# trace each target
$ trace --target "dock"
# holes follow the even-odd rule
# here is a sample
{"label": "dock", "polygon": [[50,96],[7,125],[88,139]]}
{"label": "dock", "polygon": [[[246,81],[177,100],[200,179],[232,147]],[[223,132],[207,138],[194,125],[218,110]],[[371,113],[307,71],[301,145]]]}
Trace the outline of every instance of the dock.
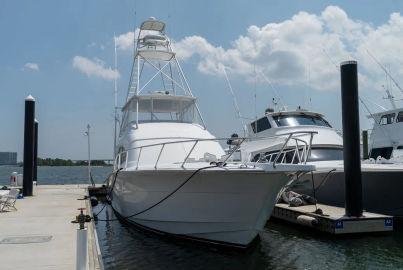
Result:
{"label": "dock", "polygon": [[[374,232],[388,232],[393,231],[393,216],[384,215],[366,212],[364,211],[362,217],[349,217],[345,216],[345,209],[341,207],[338,207],[321,204],[292,207],[284,203],[277,203],[271,216],[280,220],[309,227],[327,233],[340,235],[341,234],[371,233]],[[317,209],[321,209],[318,212]]]}
{"label": "dock", "polygon": [[[92,215],[91,205],[88,199],[83,200],[84,196],[88,195],[88,185],[42,185],[34,187],[34,195],[16,201],[16,211],[0,212],[0,269],[76,269],[77,235],[78,224],[71,223],[79,213],[78,208],[84,208],[84,214]],[[103,269],[102,259],[93,221],[85,224],[87,228],[87,269]]]}

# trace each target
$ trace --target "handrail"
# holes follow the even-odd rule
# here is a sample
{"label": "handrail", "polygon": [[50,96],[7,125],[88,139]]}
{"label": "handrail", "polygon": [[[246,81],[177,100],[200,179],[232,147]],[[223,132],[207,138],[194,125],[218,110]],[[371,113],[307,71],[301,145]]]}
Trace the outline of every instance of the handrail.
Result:
{"label": "handrail", "polygon": [[[313,136],[319,132],[313,131],[296,131],[275,136],[261,137],[258,139],[271,138],[280,138],[286,136],[288,137],[283,144],[279,152],[266,155],[261,158],[259,158],[257,163],[270,156],[269,162],[271,162],[272,156],[276,154],[276,156],[273,162],[273,167],[275,167],[282,153],[284,155],[280,163],[283,163],[285,159],[285,154],[291,151],[295,151],[292,161],[293,162],[296,154],[300,163],[306,164],[307,159],[310,152]],[[142,152],[144,148],[148,148],[161,145],[154,167],[157,170],[158,164],[166,145],[194,142],[191,148],[184,159],[181,163],[181,167],[183,168],[199,142],[227,140],[231,138],[191,138],[175,137],[178,139],[182,139],[182,140],[169,141],[165,142],[153,143],[130,148],[118,154],[115,159],[114,170],[121,168],[122,157],[125,153],[124,168],[127,168],[128,162],[128,152],[133,150],[140,149],[137,158],[136,171],[139,167],[139,164]],[[251,138],[245,137],[237,137],[238,142],[225,157],[223,161],[219,161],[223,164],[238,150],[239,150],[243,142],[248,139],[256,139],[256,137]],[[292,150],[287,150],[286,147],[291,139],[296,142],[296,149]],[[150,138],[135,141],[161,140],[176,139],[173,137],[162,137],[160,138]],[[310,135],[309,143],[299,138],[293,137],[296,135],[309,135]],[[300,156],[298,141],[303,143],[303,151]]]}
{"label": "handrail", "polygon": [[[319,132],[313,131],[299,131],[280,135],[282,136],[289,135],[279,151],[271,153],[263,156],[261,154],[256,163],[261,162],[264,160],[271,162],[272,156],[276,155],[273,163],[273,167],[275,167],[280,157],[282,156],[280,163],[284,163],[284,160],[286,160],[286,153],[294,152],[293,156],[290,163],[294,163],[295,157],[296,155],[298,158],[298,162],[301,163],[306,164],[306,163],[311,151],[313,136]],[[302,134],[309,135],[309,142],[303,140],[299,138],[291,137],[296,134]],[[295,142],[295,149],[286,150],[288,143],[292,138]],[[298,141],[303,143],[302,149],[302,153],[300,153],[300,149]]]}
{"label": "handrail", "polygon": [[[280,151],[280,153],[283,152],[284,149],[288,143],[292,135],[293,134],[289,134],[289,135],[286,140],[286,141],[283,145]],[[273,166],[274,168],[277,161],[280,156],[280,154],[278,154],[275,159],[273,163]]]}

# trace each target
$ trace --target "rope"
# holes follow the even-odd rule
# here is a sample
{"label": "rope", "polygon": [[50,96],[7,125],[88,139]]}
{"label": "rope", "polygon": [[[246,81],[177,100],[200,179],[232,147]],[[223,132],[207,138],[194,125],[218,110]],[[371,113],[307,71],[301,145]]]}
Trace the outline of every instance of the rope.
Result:
{"label": "rope", "polygon": [[90,172],[90,178],[91,184],[94,188],[95,184],[95,183],[92,176],[92,172]]}
{"label": "rope", "polygon": [[[163,202],[174,194],[182,187],[188,182],[199,172],[206,169],[210,168],[219,167],[219,165],[211,165],[213,166],[208,166],[200,168],[195,171],[181,184],[171,192],[159,201],[156,203],[145,209],[141,211],[128,216],[122,217],[121,218],[122,219],[128,219],[132,217],[134,217],[148,211],[157,206]],[[98,221],[118,221],[119,219],[120,218],[116,218],[114,219],[98,219]],[[111,204],[111,208],[115,211],[117,210]]]}
{"label": "rope", "polygon": [[[316,189],[314,187],[314,192],[322,187],[323,184],[326,183],[327,180],[329,175],[333,172],[336,171],[336,168],[334,168],[328,172],[324,177],[321,182]],[[313,182],[313,179],[312,180]]]}
{"label": "rope", "polygon": [[[115,185],[117,176],[120,171],[121,170],[124,168],[121,168],[117,170],[115,174],[114,180],[112,184],[112,186],[109,192],[108,191],[107,197],[110,197],[111,194]],[[101,210],[96,214],[94,214],[94,217],[97,218],[97,217],[104,209],[106,207],[106,203],[105,203]]]}
{"label": "rope", "polygon": [[319,211],[318,210],[317,203],[316,195],[316,191],[314,185],[314,180],[313,173],[311,170],[311,178],[312,186],[313,196],[315,200],[315,204],[314,204],[315,206],[315,210],[316,208],[315,212]]}

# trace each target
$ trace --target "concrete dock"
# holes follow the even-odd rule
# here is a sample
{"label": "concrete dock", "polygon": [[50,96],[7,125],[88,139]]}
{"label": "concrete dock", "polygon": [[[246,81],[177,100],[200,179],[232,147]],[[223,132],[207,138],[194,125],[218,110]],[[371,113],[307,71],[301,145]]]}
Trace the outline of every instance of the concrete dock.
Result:
{"label": "concrete dock", "polygon": [[[88,200],[81,200],[87,193],[87,185],[43,185],[34,187],[34,196],[16,200],[17,211],[0,212],[0,269],[76,269],[76,248],[78,224],[70,223],[79,213],[78,208],[85,208],[84,214],[91,214],[91,206]],[[87,269],[103,269],[101,256],[99,250],[94,224],[91,222],[86,224],[88,232],[88,259]]]}
{"label": "concrete dock", "polygon": [[[337,207],[321,204],[292,207],[284,203],[277,203],[273,211],[272,217],[288,222],[305,226],[321,231],[333,234],[347,234],[360,233],[383,232],[393,231],[393,217],[374,213],[364,212],[362,217],[349,217],[345,216],[345,208]],[[320,212],[316,211],[318,209],[322,210]]]}

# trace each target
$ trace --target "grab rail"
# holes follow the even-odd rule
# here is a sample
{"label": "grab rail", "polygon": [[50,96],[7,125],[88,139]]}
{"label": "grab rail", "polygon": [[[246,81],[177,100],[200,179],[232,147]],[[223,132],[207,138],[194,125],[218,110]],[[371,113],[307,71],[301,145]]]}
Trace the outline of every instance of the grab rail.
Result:
{"label": "grab rail", "polygon": [[[275,167],[281,157],[282,157],[279,163],[287,163],[286,160],[287,153],[292,153],[293,155],[289,163],[293,164],[297,157],[298,164],[303,163],[301,164],[306,164],[306,163],[311,151],[313,136],[319,132],[316,131],[296,131],[298,132],[293,132],[285,134],[278,136],[283,136],[288,135],[286,140],[279,151],[275,151],[271,153],[264,155],[260,156],[256,163],[265,161],[270,163],[274,155],[273,167]],[[309,135],[309,142],[297,137],[292,137],[298,133],[298,136],[305,135]],[[295,141],[295,146],[291,149],[286,149],[287,145],[291,139]],[[297,142],[302,142],[302,152],[300,146]]]}

